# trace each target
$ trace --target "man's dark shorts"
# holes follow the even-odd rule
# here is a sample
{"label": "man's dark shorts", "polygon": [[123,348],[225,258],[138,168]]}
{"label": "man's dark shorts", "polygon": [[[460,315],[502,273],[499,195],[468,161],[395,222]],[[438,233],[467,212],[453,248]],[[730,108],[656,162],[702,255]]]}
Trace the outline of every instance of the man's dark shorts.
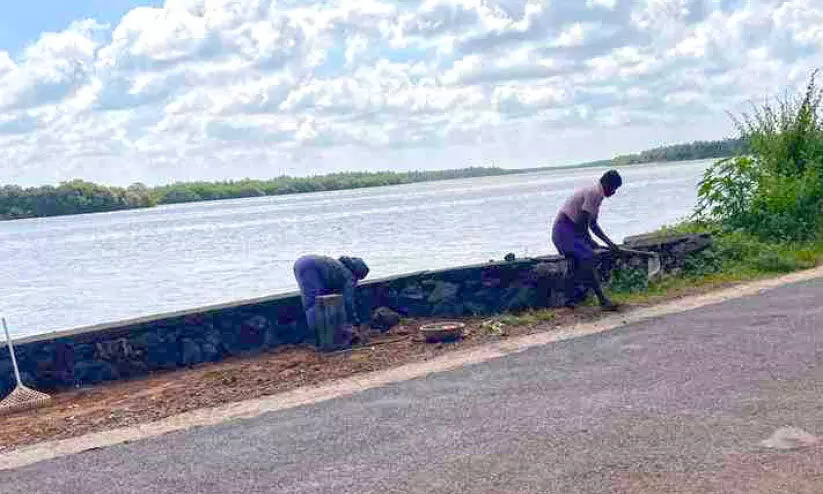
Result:
{"label": "man's dark shorts", "polygon": [[591,241],[588,237],[577,232],[575,225],[566,215],[560,215],[556,220],[553,227],[552,238],[554,244],[560,254],[573,259],[577,262],[585,261],[593,259],[595,255]]}

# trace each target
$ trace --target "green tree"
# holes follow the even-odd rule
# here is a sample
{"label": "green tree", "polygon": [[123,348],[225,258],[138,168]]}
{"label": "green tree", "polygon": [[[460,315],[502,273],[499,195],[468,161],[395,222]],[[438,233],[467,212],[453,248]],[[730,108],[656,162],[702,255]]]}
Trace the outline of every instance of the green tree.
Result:
{"label": "green tree", "polygon": [[823,224],[821,218],[823,211],[823,123],[821,119],[821,103],[823,91],[816,85],[816,71],[811,75],[805,90],[797,94],[784,96],[755,107],[748,113],[732,118],[746,145],[747,154],[718,162],[707,170],[699,186],[699,201],[695,216],[700,221],[716,222],[726,229],[744,231],[770,241],[806,241],[820,237]]}

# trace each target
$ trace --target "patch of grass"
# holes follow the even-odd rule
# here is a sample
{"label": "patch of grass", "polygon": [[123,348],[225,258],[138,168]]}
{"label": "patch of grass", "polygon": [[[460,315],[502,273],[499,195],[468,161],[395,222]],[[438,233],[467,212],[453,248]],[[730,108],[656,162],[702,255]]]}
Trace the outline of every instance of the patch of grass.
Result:
{"label": "patch of grass", "polygon": [[684,224],[667,230],[683,233],[697,233],[707,231],[715,235],[713,247],[687,258],[683,272],[677,275],[669,275],[651,282],[646,290],[610,290],[610,295],[616,302],[631,304],[647,304],[692,293],[699,292],[743,282],[759,280],[777,275],[815,267],[823,264],[823,242],[795,243],[771,243],[763,241],[753,235],[740,232],[728,233],[720,233],[706,225]]}
{"label": "patch of grass", "polygon": [[693,278],[689,278],[681,276],[667,276],[660,280],[650,283],[648,290],[641,292],[626,293],[610,292],[609,296],[616,302],[623,304],[636,304],[643,305],[662,301],[690,294],[702,292],[731,285],[737,283],[767,278],[766,274],[758,274],[753,271],[747,272],[741,271],[734,273],[719,273]]}
{"label": "patch of grass", "polygon": [[535,325],[541,322],[548,322],[552,321],[556,318],[556,314],[553,310],[547,309],[540,309],[538,310],[531,310],[516,314],[508,313],[497,317],[496,320],[505,325],[514,327],[519,326]]}
{"label": "patch of grass", "polygon": [[649,287],[647,270],[643,269],[622,268],[614,270],[612,274],[612,278],[610,284],[610,290],[615,293],[634,293],[646,291]]}

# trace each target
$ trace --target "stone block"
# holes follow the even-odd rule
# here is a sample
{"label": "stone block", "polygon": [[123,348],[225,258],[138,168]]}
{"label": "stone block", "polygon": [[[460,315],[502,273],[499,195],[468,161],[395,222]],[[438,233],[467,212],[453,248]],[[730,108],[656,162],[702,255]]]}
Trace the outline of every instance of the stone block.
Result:
{"label": "stone block", "polygon": [[10,359],[0,360],[0,393],[4,396],[14,388],[14,379],[13,368]]}
{"label": "stone block", "polygon": [[216,362],[222,360],[222,352],[218,345],[208,342],[204,342],[201,346],[202,357],[202,361],[207,362]]}
{"label": "stone block", "polygon": [[419,300],[421,301],[427,298],[426,294],[419,282],[414,282],[406,285],[401,289],[397,292],[399,298],[403,299],[414,300]]}
{"label": "stone block", "polygon": [[204,333],[202,336],[203,341],[211,344],[216,347],[220,347],[222,341],[222,337],[221,332],[213,328]]}
{"label": "stone block", "polygon": [[239,335],[237,342],[236,349],[244,352],[262,349],[266,338],[266,334],[271,327],[271,324],[267,318],[261,315],[252,315],[242,322],[239,328]]}
{"label": "stone block", "polygon": [[119,376],[116,371],[110,364],[103,362],[79,362],[75,365],[73,374],[76,385],[87,385],[115,379]]}
{"label": "stone block", "polygon": [[146,358],[149,369],[162,369],[176,366],[179,360],[179,346],[176,340],[164,338],[159,335],[155,332],[145,334],[143,341],[146,346]]}
{"label": "stone block", "polygon": [[315,334],[310,332],[305,324],[299,324],[296,320],[289,323],[279,323],[276,329],[278,338],[285,344],[298,344],[307,342],[310,340],[314,341]]}
{"label": "stone block", "polygon": [[516,311],[536,307],[537,303],[537,293],[536,289],[525,287],[511,289],[509,292],[506,303],[506,311]]}
{"label": "stone block", "polygon": [[464,311],[467,315],[476,316],[481,316],[490,314],[495,311],[489,309],[489,307],[480,303],[476,302],[464,302],[463,306]]}
{"label": "stone block", "polygon": [[200,345],[194,340],[190,338],[184,338],[180,340],[180,365],[185,366],[195,365],[204,361],[205,359]]}
{"label": "stone block", "polygon": [[538,264],[532,268],[531,272],[535,274],[539,278],[561,279],[565,277],[569,268],[567,260],[556,262],[543,262]]}
{"label": "stone block", "polygon": [[378,307],[373,313],[371,319],[371,327],[379,330],[386,331],[399,324],[402,316],[395,311],[387,307]]}
{"label": "stone block", "polygon": [[433,283],[433,287],[427,299],[429,303],[435,306],[445,303],[450,303],[456,300],[460,288],[457,284],[443,281],[438,281]]}
{"label": "stone block", "polygon": [[453,302],[443,302],[434,306],[431,311],[431,316],[444,317],[459,317],[465,314],[463,303]]}

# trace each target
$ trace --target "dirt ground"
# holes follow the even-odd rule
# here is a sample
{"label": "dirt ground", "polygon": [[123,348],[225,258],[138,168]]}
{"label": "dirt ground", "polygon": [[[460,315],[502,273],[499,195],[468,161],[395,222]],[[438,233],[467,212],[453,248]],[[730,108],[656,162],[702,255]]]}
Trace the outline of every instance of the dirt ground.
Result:
{"label": "dirt ground", "polygon": [[312,347],[282,347],[270,352],[244,358],[234,357],[215,363],[197,365],[190,368],[153,373],[141,379],[113,382],[82,389],[62,391],[52,395],[53,401],[49,407],[0,417],[0,454],[21,446],[48,440],[63,439],[100,431],[154,421],[188,411],[275,394],[303,386],[315,385],[361,373],[393,367],[408,363],[430,359],[445,353],[509,337],[539,332],[594,319],[600,316],[598,308],[584,307],[576,310],[558,309],[553,319],[528,326],[489,324],[494,320],[477,318],[459,319],[466,324],[463,338],[453,343],[426,343],[419,331],[419,326],[433,321],[424,319],[408,320],[384,334],[371,334],[366,345],[334,353],[319,353]]}
{"label": "dirt ground", "polygon": [[[216,363],[202,364],[188,368],[153,373],[143,378],[108,383],[86,388],[53,393],[51,406],[0,417],[0,454],[22,446],[49,440],[63,439],[116,428],[151,422],[181,413],[280,393],[300,387],[317,385],[358,374],[430,359],[443,354],[514,336],[548,331],[598,319],[604,315],[598,308],[583,306],[573,310],[556,308],[553,319],[530,325],[490,325],[497,319],[481,318],[458,319],[466,325],[463,338],[453,343],[426,343],[419,332],[420,326],[435,321],[428,319],[411,319],[383,334],[372,334],[366,344],[346,351],[331,353],[318,353],[312,346],[286,347],[249,357],[232,357]],[[644,304],[652,305],[731,286],[735,283],[725,283],[714,286],[697,287]],[[624,305],[623,310],[630,310],[641,305]]]}

